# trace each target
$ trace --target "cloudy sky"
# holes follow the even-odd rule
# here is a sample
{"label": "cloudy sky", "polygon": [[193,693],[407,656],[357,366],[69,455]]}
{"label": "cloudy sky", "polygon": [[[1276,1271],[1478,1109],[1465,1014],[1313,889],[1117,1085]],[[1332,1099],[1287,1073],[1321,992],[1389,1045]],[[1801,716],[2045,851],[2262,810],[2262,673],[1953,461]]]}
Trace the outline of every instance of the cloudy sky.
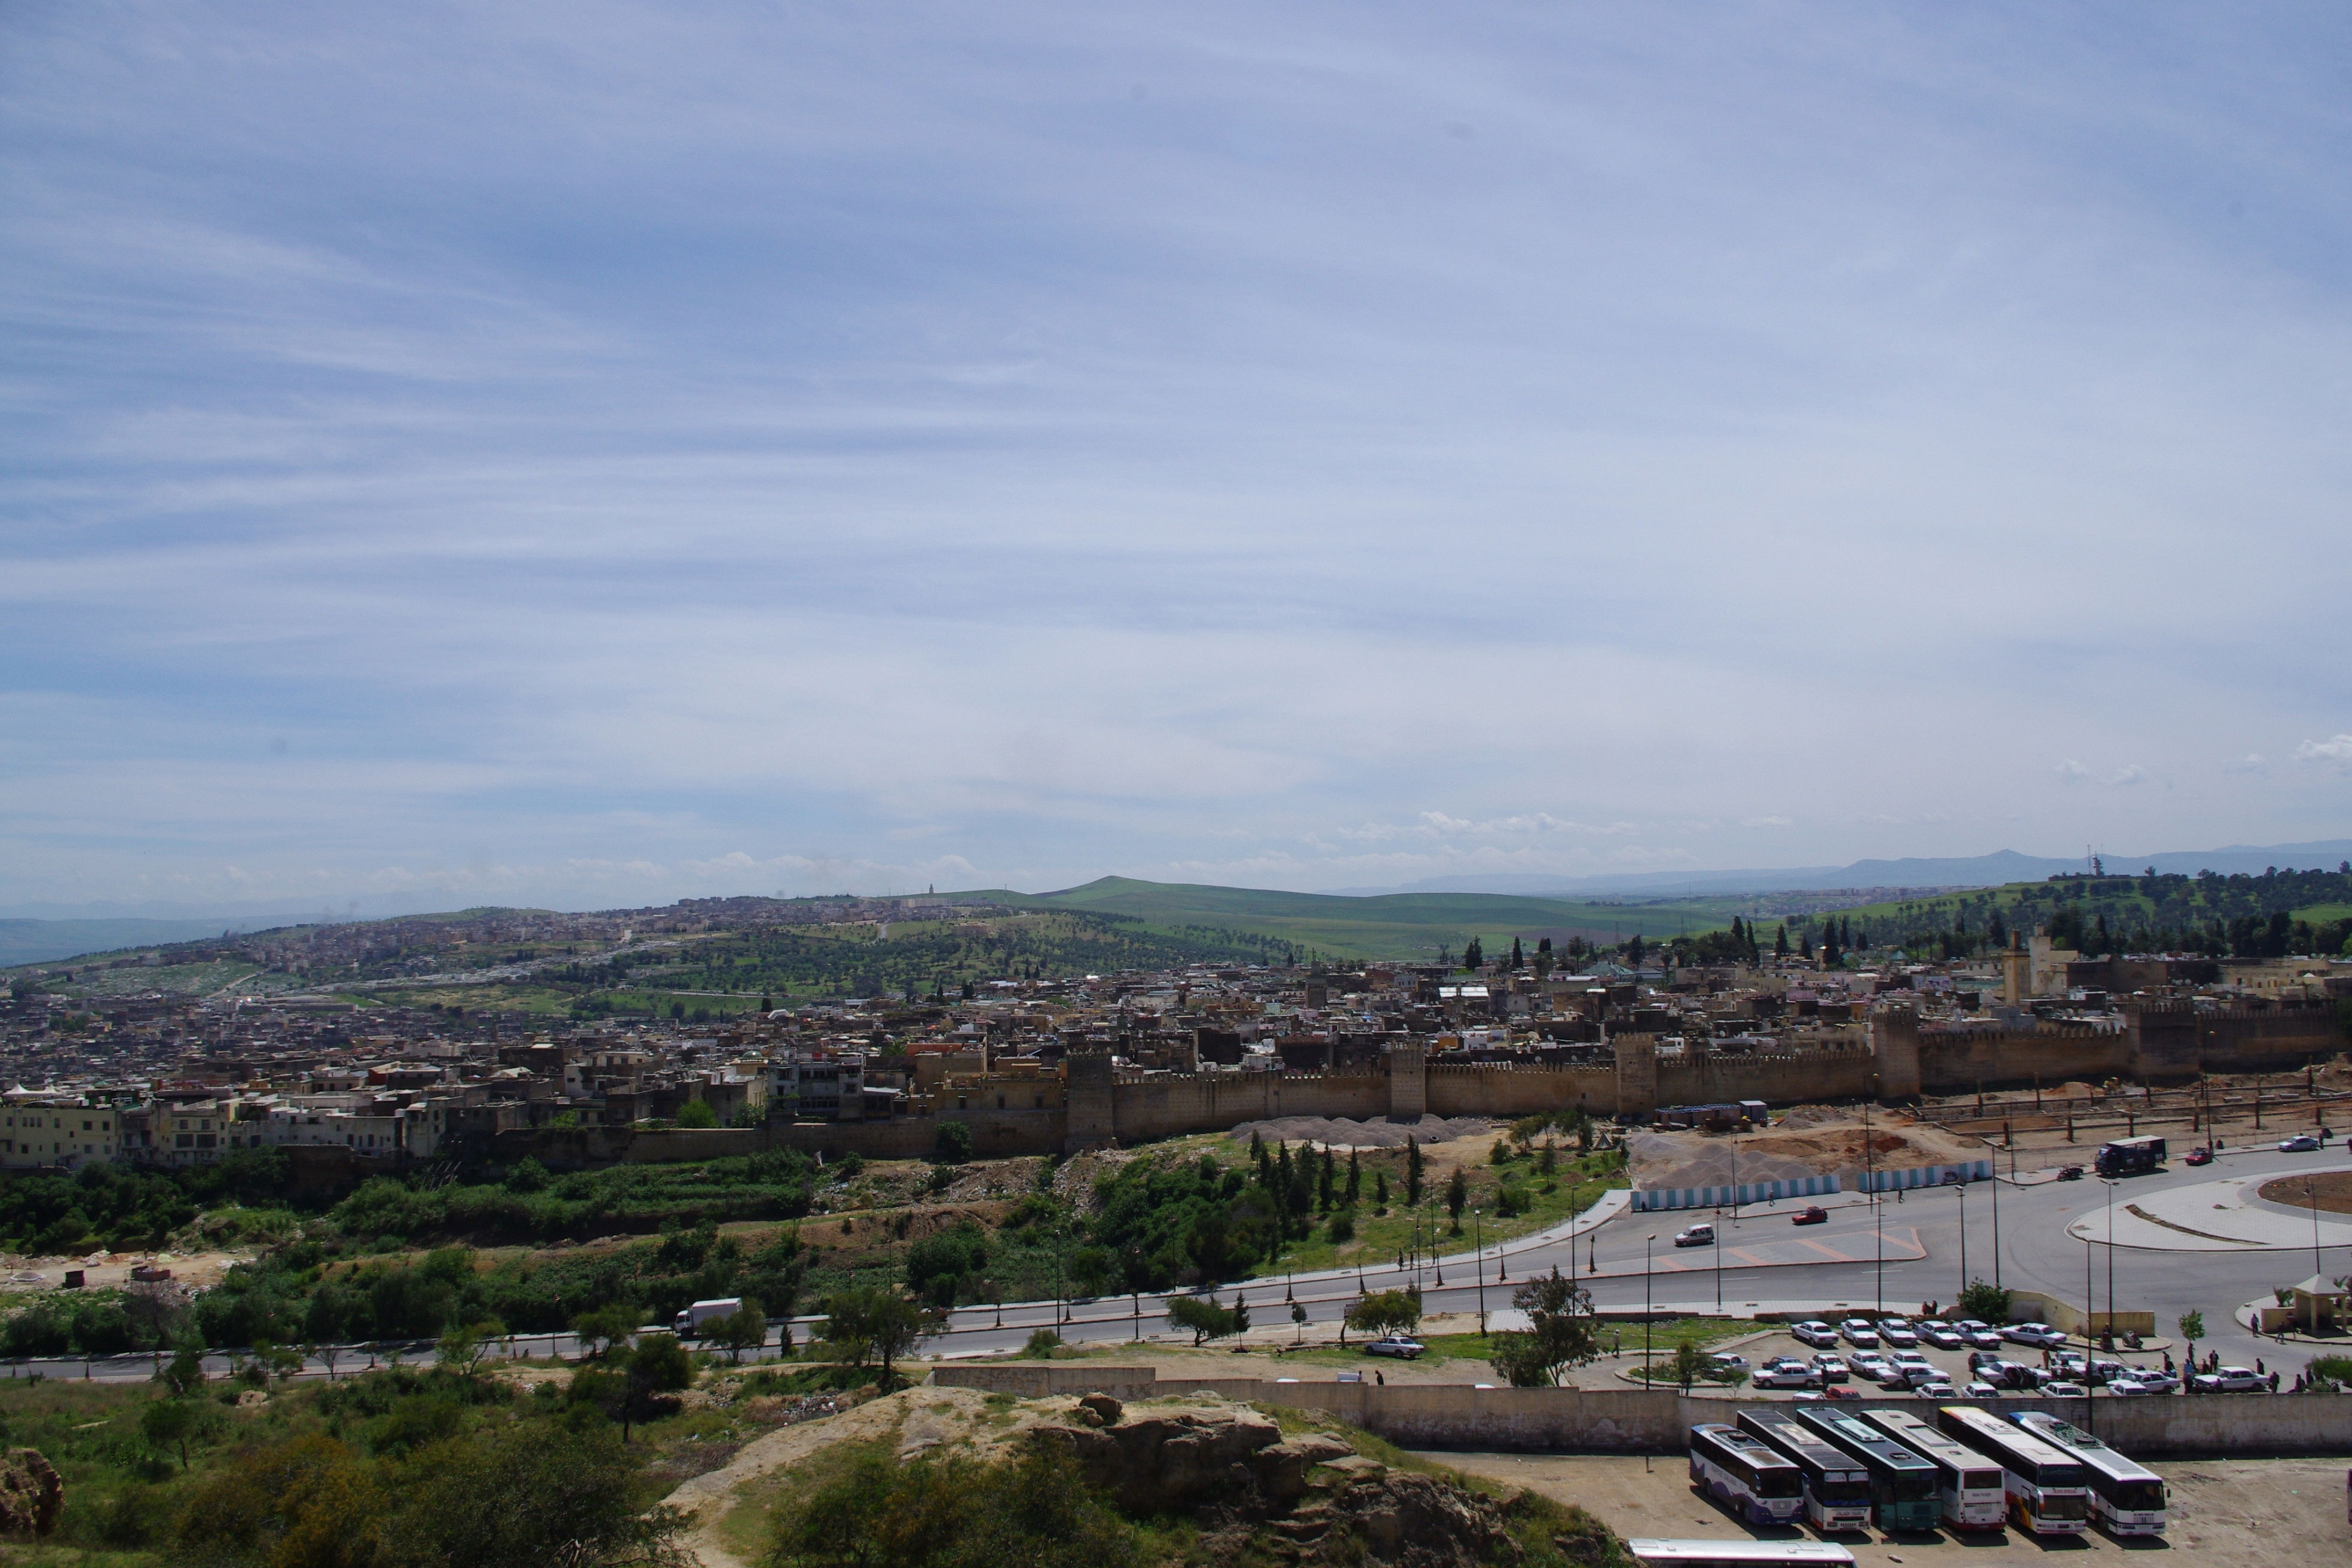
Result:
{"label": "cloudy sky", "polygon": [[1862,856],[2147,851],[2352,834],[2352,677],[2344,659],[2352,441],[2352,19],[2337,5],[1335,5],[299,4],[15,2],[0,33],[0,902],[319,897],[606,905],[716,892],[1066,884],[1104,873],[1317,889],[1493,871],[1576,873],[1841,862]]}

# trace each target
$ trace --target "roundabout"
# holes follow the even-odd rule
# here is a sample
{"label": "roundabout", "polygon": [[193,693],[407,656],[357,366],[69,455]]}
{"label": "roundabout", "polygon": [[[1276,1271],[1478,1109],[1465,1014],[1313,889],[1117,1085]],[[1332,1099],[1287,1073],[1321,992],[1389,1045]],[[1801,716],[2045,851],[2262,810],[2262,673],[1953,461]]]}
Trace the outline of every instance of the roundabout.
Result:
{"label": "roundabout", "polygon": [[[2145,1192],[2119,1186],[2112,1204],[2103,1204],[2067,1226],[2067,1234],[2081,1241],[2143,1250],[2190,1252],[2305,1251],[2352,1246],[2352,1215],[2326,1212],[2330,1188],[2352,1190],[2352,1166],[2336,1165],[2286,1173],[2266,1173]],[[2324,1184],[2317,1211],[2306,1204],[2281,1202],[2274,1196],[2306,1180]]]}

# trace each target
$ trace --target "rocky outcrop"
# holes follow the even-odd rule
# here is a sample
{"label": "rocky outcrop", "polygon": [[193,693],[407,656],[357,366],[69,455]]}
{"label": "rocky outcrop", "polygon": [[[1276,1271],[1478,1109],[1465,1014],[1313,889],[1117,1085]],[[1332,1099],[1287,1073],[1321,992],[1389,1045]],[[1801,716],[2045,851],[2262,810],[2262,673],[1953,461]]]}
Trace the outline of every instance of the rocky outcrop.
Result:
{"label": "rocky outcrop", "polygon": [[62,1508],[63,1484],[57,1471],[37,1450],[14,1447],[0,1456],[0,1536],[18,1539],[47,1536],[55,1528]]}
{"label": "rocky outcrop", "polygon": [[1381,1564],[1394,1568],[1508,1568],[1524,1555],[1498,1508],[1450,1479],[1391,1469],[1331,1433],[1311,1433],[1285,1440],[1276,1421],[1248,1407],[1163,1409],[1125,1407],[1105,1395],[1090,1395],[1071,1412],[1076,1425],[1045,1424],[1033,1429],[1033,1440],[1059,1446],[1076,1461],[1087,1479],[1131,1514],[1192,1513],[1203,1528],[1202,1544],[1212,1559],[1274,1555],[1299,1564]]}

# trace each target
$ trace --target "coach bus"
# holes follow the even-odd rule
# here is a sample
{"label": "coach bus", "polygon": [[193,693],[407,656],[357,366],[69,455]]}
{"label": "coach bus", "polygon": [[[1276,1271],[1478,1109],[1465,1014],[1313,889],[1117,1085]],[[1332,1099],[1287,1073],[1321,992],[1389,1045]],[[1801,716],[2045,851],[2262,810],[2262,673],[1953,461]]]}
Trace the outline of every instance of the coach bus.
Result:
{"label": "coach bus", "polygon": [[2011,1415],[2011,1421],[2041,1440],[2078,1460],[2087,1471],[2093,1510],[2098,1521],[2115,1535],[2160,1535],[2167,1528],[2167,1491],[2161,1478],[2087,1433],[2045,1412],[2022,1412]]}
{"label": "coach bus", "polygon": [[2091,1510],[2088,1470],[2078,1461],[2013,1425],[1973,1405],[1941,1405],[1937,1411],[1937,1426],[1946,1434],[1999,1464],[2004,1472],[2004,1490],[2012,1521],[2026,1531],[2046,1534],[2079,1534],[2087,1531]]}
{"label": "coach bus", "polygon": [[1727,1424],[1699,1424],[1689,1429],[1689,1472],[1692,1482],[1717,1500],[1759,1525],[1788,1523],[1803,1509],[1802,1475],[1797,1465],[1765,1444]]}
{"label": "coach bus", "polygon": [[1856,1458],[1870,1473],[1876,1517],[1880,1528],[1891,1531],[1933,1531],[1941,1515],[1939,1474],[1932,1464],[1853,1415],[1815,1407],[1798,1407],[1794,1415],[1832,1446]]}
{"label": "coach bus", "polygon": [[1633,1557],[1649,1568],[1851,1568],[1856,1562],[1850,1549],[1837,1543],[1803,1539],[1779,1541],[1633,1538],[1626,1543]]}
{"label": "coach bus", "polygon": [[1943,1524],[1950,1530],[1997,1530],[2003,1524],[2006,1510],[2003,1474],[2000,1467],[1979,1454],[1953,1441],[1912,1412],[1901,1410],[1870,1410],[1863,1418],[1935,1466],[1938,1474]]}
{"label": "coach bus", "polygon": [[1871,1519],[1874,1495],[1871,1475],[1862,1464],[1792,1420],[1787,1413],[1748,1411],[1741,1412],[1737,1421],[1740,1429],[1768,1444],[1796,1463],[1804,1479],[1804,1517],[1812,1526],[1824,1531],[1867,1528]]}

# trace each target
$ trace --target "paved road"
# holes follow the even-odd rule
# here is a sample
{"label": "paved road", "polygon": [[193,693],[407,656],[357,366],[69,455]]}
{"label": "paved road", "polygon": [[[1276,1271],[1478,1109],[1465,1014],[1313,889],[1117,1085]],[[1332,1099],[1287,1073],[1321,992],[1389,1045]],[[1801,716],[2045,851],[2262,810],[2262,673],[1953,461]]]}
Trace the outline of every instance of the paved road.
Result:
{"label": "paved road", "polygon": [[[2095,1310],[2108,1308],[2110,1248],[2070,1237],[2066,1226],[2109,1201],[2107,1184],[2091,1180],[1982,1183],[1893,1194],[1784,1200],[1730,1212],[1620,1213],[1576,1233],[1511,1243],[1497,1261],[1496,1247],[1420,1264],[1257,1280],[1239,1288],[1257,1326],[1288,1321],[1291,1298],[1306,1309],[1309,1324],[1333,1324],[1362,1291],[1419,1284],[1427,1313],[1503,1310],[1518,1282],[1555,1266],[1584,1281],[1601,1308],[1674,1307],[1738,1311],[1797,1305],[1914,1308],[1929,1300],[1949,1305],[1968,1279],[1979,1277],[2083,1302],[2088,1289]],[[2263,1357],[2294,1371],[2313,1352],[2252,1336],[2232,1320],[2234,1307],[2314,1269],[2310,1252],[2182,1252],[2112,1248],[2113,1300],[2119,1310],[2154,1310],[2159,1333],[2170,1338],[2180,1312],[2201,1310],[2212,1347],[2232,1363]],[[1071,1342],[1115,1342],[1165,1331],[1168,1296],[1150,1294],[1065,1303],[1032,1302],[961,1309],[926,1352],[967,1355],[1016,1348],[1037,1328],[1052,1327]],[[2268,1146],[2230,1152],[2201,1170],[2183,1166],[2116,1183],[2114,1200],[2232,1176],[2302,1171],[2317,1156],[2284,1154]],[[130,1382],[152,1375],[150,1356],[15,1363],[3,1373]],[[518,1336],[514,1354],[573,1356],[580,1349],[569,1334]],[[1715,1221],[1722,1242],[1713,1248],[1674,1249],[1673,1234],[1700,1219]],[[1789,1215],[1813,1201],[1830,1209],[1829,1224],[1794,1228]],[[2320,1261],[2327,1274],[2352,1273],[2352,1247],[2329,1247]],[[339,1373],[370,1363],[364,1348],[339,1358]],[[434,1347],[421,1342],[404,1351],[409,1363],[430,1362]],[[226,1357],[206,1358],[215,1376],[230,1370]],[[814,1319],[801,1318],[793,1331],[805,1340]]]}

